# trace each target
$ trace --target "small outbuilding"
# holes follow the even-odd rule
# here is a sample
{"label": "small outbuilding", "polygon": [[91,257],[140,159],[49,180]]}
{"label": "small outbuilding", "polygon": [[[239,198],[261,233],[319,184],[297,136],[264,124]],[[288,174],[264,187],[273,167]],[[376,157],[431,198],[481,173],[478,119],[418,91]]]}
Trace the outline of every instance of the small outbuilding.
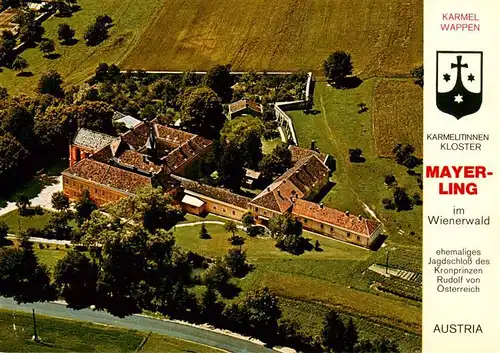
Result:
{"label": "small outbuilding", "polygon": [[250,115],[254,116],[259,117],[263,115],[263,106],[255,101],[248,99],[241,99],[241,100],[228,104],[228,117],[230,120],[236,117],[246,115]]}

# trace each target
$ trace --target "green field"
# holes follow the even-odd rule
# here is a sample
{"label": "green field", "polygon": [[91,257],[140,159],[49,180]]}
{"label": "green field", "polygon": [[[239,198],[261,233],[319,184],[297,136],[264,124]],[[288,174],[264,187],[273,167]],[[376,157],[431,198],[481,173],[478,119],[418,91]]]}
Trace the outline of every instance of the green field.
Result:
{"label": "green field", "polygon": [[[414,210],[398,212],[384,209],[381,199],[392,196],[392,190],[385,185],[384,178],[386,174],[394,174],[399,185],[406,188],[410,197],[415,191],[421,194],[415,176],[408,175],[405,168],[389,158],[380,158],[377,152],[373,135],[372,109],[374,105],[373,90],[379,79],[368,79],[355,89],[337,90],[320,81],[315,85],[315,108],[319,113],[315,115],[306,115],[301,111],[291,111],[287,113],[292,116],[300,145],[309,149],[311,139],[315,140],[321,151],[331,154],[336,159],[336,170],[333,174],[334,186],[322,200],[326,205],[343,210],[348,210],[354,214],[367,214],[366,205],[374,212],[383,224],[386,232],[389,236],[387,243],[396,246],[407,246],[421,249],[422,215],[422,206],[415,206]],[[349,161],[349,148],[360,148],[366,160],[364,163],[353,163]],[[367,112],[359,114],[357,104],[364,103],[369,107]],[[399,229],[404,233],[398,234]],[[410,235],[413,231],[416,235]]]}
{"label": "green field", "polygon": [[[423,50],[422,39],[423,0],[414,0],[404,3],[397,0],[341,0],[337,1],[257,0],[246,1],[232,0],[198,0],[187,2],[180,0],[78,0],[81,9],[69,18],[53,17],[44,22],[47,37],[56,41],[56,53],[62,55],[56,59],[45,59],[38,48],[28,49],[20,55],[28,60],[31,77],[19,77],[16,72],[4,68],[0,74],[0,86],[8,88],[10,93],[33,93],[40,76],[50,68],[62,73],[66,85],[80,83],[91,76],[99,62],[116,63],[123,69],[169,70],[206,69],[221,63],[231,63],[234,70],[250,70],[283,71],[304,69],[320,73],[322,63],[333,50],[345,50],[352,54],[356,74],[363,77],[408,75],[410,69],[422,63]],[[83,39],[86,27],[99,15],[110,15],[114,21],[109,38],[95,48],[86,46]],[[61,46],[56,39],[57,24],[66,22],[76,29],[77,45]]]}
{"label": "green field", "polygon": [[422,62],[423,48],[423,0],[414,0],[403,2],[396,0],[340,0],[334,1],[316,0],[308,1],[286,0],[195,0],[187,2],[180,0],[165,0],[160,10],[128,57],[123,62],[123,68],[157,70],[166,68],[174,70],[205,69],[220,63],[231,63],[235,70],[256,69],[274,71],[305,69],[319,72],[324,59],[334,50],[346,50],[352,54],[356,74],[366,77],[374,75],[385,76],[408,74],[410,69]]}
{"label": "green field", "polygon": [[378,155],[387,157],[392,156],[392,150],[397,143],[408,143],[415,147],[415,154],[421,158],[423,155],[423,89],[417,85],[411,80],[382,79],[377,82],[374,89],[374,100],[375,102],[372,114],[373,119],[374,133]]}
{"label": "green field", "polygon": [[[79,0],[78,4],[82,9],[69,18],[51,17],[43,23],[46,32],[45,37],[52,39],[56,42],[56,53],[62,55],[56,59],[46,59],[38,48],[28,49],[21,54],[29,63],[28,71],[34,74],[30,77],[19,77],[16,72],[3,68],[0,74],[0,86],[8,88],[10,94],[25,93],[29,94],[33,93],[40,76],[51,68],[62,74],[65,83],[70,84],[81,83],[92,75],[98,64],[102,62],[113,63],[120,63],[123,59],[136,44],[154,14],[164,1],[160,0],[144,0],[140,1],[132,0]],[[114,26],[110,29],[110,37],[98,46],[92,47],[86,46],[83,37],[87,26],[95,20],[96,16],[105,14],[110,15],[114,22]],[[57,26],[61,23],[67,23],[76,30],[75,36],[79,41],[75,45],[67,46],[60,45],[57,39]]]}
{"label": "green field", "polygon": [[47,225],[50,217],[50,211],[46,210],[43,215],[21,216],[18,210],[16,209],[4,215],[0,216],[0,220],[6,223],[9,228],[10,233],[18,234],[20,229],[24,229],[25,230],[29,228],[35,228],[40,229]]}
{"label": "green field", "polygon": [[[0,310],[0,351],[6,352],[133,352],[139,348],[147,333],[92,324],[88,323],[49,317],[37,315],[37,331],[42,340],[41,344],[32,341],[33,325],[31,314],[17,311]],[[178,353],[186,352],[207,353],[216,353],[221,351],[217,349],[171,337],[152,334],[139,351],[145,353],[157,353],[161,352]]]}
{"label": "green field", "polygon": [[[370,288],[370,281],[364,278],[363,272],[373,263],[385,260],[385,251],[374,252],[312,234],[307,232],[305,236],[313,243],[318,239],[323,251],[313,251],[297,256],[281,251],[275,247],[273,239],[263,238],[252,238],[245,236],[246,241],[244,247],[247,252],[248,261],[256,267],[246,277],[235,282],[244,292],[259,287],[266,286],[283,299],[285,316],[297,318],[309,334],[318,334],[323,315],[312,315],[308,306],[312,305],[324,313],[328,307],[335,307],[348,315],[355,317],[364,322],[364,334],[372,338],[383,335],[379,327],[392,327],[393,337],[414,350],[419,348],[419,336],[421,328],[421,308],[419,304],[390,295],[382,294]],[[174,234],[179,245],[209,257],[223,256],[229,247],[228,236],[220,225],[207,225],[207,229],[212,238],[204,241],[198,237],[201,226],[185,227],[175,229]],[[390,266],[397,266],[401,259],[394,256],[394,262],[390,262]]]}

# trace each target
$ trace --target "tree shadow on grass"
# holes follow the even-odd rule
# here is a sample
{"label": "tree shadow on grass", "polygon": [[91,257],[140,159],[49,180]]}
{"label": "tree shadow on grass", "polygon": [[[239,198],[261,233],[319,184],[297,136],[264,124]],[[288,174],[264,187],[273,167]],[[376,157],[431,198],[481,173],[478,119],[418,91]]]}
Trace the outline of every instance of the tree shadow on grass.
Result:
{"label": "tree shadow on grass", "polygon": [[33,75],[34,74],[30,71],[26,71],[28,72],[21,72],[16,75],[19,77],[32,77]]}
{"label": "tree shadow on grass", "polygon": [[53,60],[57,59],[61,57],[61,54],[57,53],[50,53],[52,54],[48,54],[44,56],[44,57],[48,59]]}
{"label": "tree shadow on grass", "polygon": [[66,46],[72,46],[78,43],[80,41],[76,38],[71,38],[71,39],[61,42],[61,45]]}
{"label": "tree shadow on grass", "polygon": [[241,288],[231,283],[228,283],[218,289],[222,297],[226,299],[232,299],[239,295],[240,291],[241,293]]}

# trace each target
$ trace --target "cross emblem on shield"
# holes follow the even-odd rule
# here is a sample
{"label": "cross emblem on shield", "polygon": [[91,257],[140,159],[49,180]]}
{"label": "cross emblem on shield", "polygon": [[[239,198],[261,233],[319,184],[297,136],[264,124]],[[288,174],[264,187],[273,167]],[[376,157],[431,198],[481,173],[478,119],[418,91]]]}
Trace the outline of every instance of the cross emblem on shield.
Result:
{"label": "cross emblem on shield", "polygon": [[482,80],[483,52],[475,52],[467,51],[463,52],[449,51],[437,51],[436,89],[436,102],[438,109],[445,113],[452,115],[458,120],[465,116],[476,113],[480,109],[482,102]]}

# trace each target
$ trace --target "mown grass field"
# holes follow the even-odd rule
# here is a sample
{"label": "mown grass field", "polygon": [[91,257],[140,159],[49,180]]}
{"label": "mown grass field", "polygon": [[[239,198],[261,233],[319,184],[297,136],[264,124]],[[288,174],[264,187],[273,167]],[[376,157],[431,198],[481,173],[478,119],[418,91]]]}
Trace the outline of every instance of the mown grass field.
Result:
{"label": "mown grass field", "polygon": [[[323,316],[329,307],[334,307],[348,315],[363,321],[363,334],[370,338],[381,337],[387,333],[380,327],[388,327],[393,331],[390,337],[411,349],[405,351],[416,351],[419,347],[419,337],[421,326],[421,308],[419,304],[390,295],[385,295],[370,288],[370,281],[364,278],[363,272],[374,262],[385,261],[385,251],[374,252],[306,232],[305,236],[313,243],[318,239],[323,250],[307,252],[299,256],[292,255],[276,248],[272,239],[264,238],[252,238],[244,235],[246,241],[243,247],[247,252],[248,261],[256,267],[244,279],[234,281],[244,292],[263,286],[267,286],[282,299],[285,317],[296,318],[310,334],[319,334]],[[208,240],[199,239],[200,226],[176,228],[174,232],[178,245],[197,252],[205,256],[214,257],[224,256],[230,246],[227,240],[228,236],[221,225],[207,225],[207,229],[212,238]],[[398,266],[398,259],[394,256],[395,262],[390,261],[390,266]],[[312,312],[308,306],[312,305],[316,310]],[[311,314],[320,312],[323,314]]]}
{"label": "mown grass field", "polygon": [[422,157],[423,153],[423,89],[414,83],[413,80],[394,80],[384,79],[377,82],[374,89],[374,97],[375,103],[372,114],[374,130],[373,130],[377,151],[380,156],[388,157],[392,156],[392,150],[397,143],[408,143],[415,147],[415,152],[417,156]]}
{"label": "mown grass field", "polygon": [[319,72],[323,61],[333,50],[346,50],[352,54],[356,73],[365,76],[389,76],[407,74],[411,68],[422,62],[423,0],[414,0],[403,2],[396,0],[343,0],[331,1],[317,0],[309,1],[287,0],[195,0],[187,2],[180,0],[166,0],[143,34],[140,40],[122,64],[125,69],[173,70],[204,69],[220,63],[231,63],[236,71],[254,69],[273,71],[305,69]]}
{"label": "mown grass field", "polygon": [[14,234],[18,234],[20,229],[36,228],[38,229],[42,228],[47,225],[50,217],[50,211],[46,210],[43,215],[21,216],[18,210],[16,209],[4,215],[0,216],[0,221],[3,221],[9,228],[9,232]]}
{"label": "mown grass field", "polygon": [[[33,94],[40,76],[51,68],[58,71],[67,85],[81,83],[92,75],[98,64],[102,62],[113,63],[119,63],[137,43],[152,17],[164,1],[160,0],[79,0],[78,4],[82,9],[68,18],[51,17],[43,23],[46,32],[45,37],[52,39],[56,42],[56,53],[62,55],[56,59],[45,58],[38,48],[32,48],[24,51],[21,56],[27,60],[29,64],[28,70],[34,75],[30,77],[19,77],[15,71],[3,68],[0,74],[0,86],[8,88],[11,94],[23,93],[28,94]],[[94,22],[96,16],[105,14],[110,15],[114,22],[114,26],[110,29],[110,37],[98,46],[93,47],[86,46],[83,36],[88,25]],[[57,39],[57,26],[62,23],[67,23],[76,30],[75,37],[79,40],[76,44],[69,46],[60,45]]]}
{"label": "mown grass field", "polygon": [[[414,210],[398,212],[384,209],[381,199],[392,198],[392,189],[387,187],[384,182],[385,175],[390,174],[395,175],[398,185],[405,188],[410,196],[417,192],[421,194],[415,176],[408,175],[405,167],[399,165],[392,159],[379,157],[374,139],[372,119],[374,104],[373,91],[380,79],[374,78],[365,81],[357,88],[345,90],[338,90],[328,86],[323,82],[317,82],[315,90],[315,108],[319,113],[315,115],[306,115],[301,111],[290,111],[288,115],[292,116],[300,145],[309,149],[311,139],[315,140],[321,151],[331,154],[336,159],[336,169],[332,178],[335,185],[322,200],[326,205],[343,210],[348,210],[354,214],[367,214],[364,204],[373,211],[384,225],[385,231],[389,236],[386,242],[393,246],[421,249],[422,217],[422,206],[415,206]],[[362,163],[354,163],[349,161],[349,152],[350,148],[360,148],[366,161]],[[367,112],[359,114],[358,103],[365,103],[368,108]],[[421,173],[421,166],[416,170]],[[399,99],[396,94],[393,99]],[[398,234],[399,229],[404,233]]]}
{"label": "mown grass field", "polygon": [[[140,345],[147,333],[130,330],[108,327],[81,322],[37,315],[37,328],[38,334],[42,339],[43,344],[39,344],[32,341],[33,325],[31,314],[17,311],[0,310],[0,351],[5,352],[122,352],[134,352]],[[152,334],[140,351],[144,353],[158,353],[162,352],[177,353],[187,352],[206,353],[217,353],[222,351],[216,349],[171,337]]]}

